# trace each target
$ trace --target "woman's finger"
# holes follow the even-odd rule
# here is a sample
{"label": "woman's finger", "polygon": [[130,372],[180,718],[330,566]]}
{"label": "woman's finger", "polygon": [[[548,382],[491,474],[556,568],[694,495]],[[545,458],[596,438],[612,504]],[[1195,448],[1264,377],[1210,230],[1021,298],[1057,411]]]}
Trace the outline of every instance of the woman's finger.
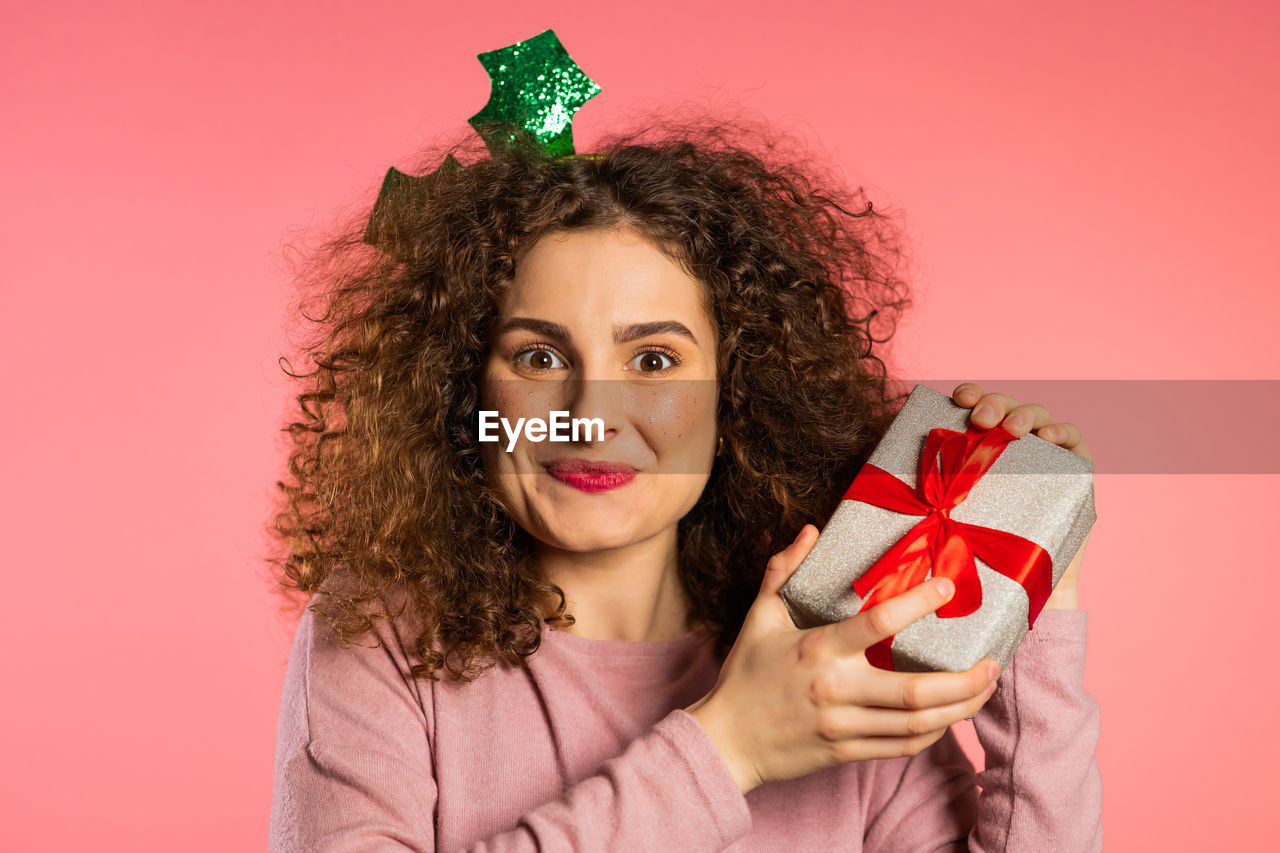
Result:
{"label": "woman's finger", "polygon": [[805,651],[825,655],[862,657],[866,649],[883,640],[893,636],[912,623],[938,608],[951,598],[956,586],[949,578],[931,578],[866,610],[839,621],[807,630],[811,637],[802,641]]}
{"label": "woman's finger", "polygon": [[822,709],[818,716],[818,733],[825,740],[843,740],[856,737],[908,737],[925,734],[954,724],[976,713],[995,691],[998,682],[990,682],[986,688],[959,701],[927,708],[908,710],[852,705],[837,705]]}
{"label": "woman's finger", "polygon": [[1093,459],[1088,449],[1077,426],[1070,423],[1053,423],[1039,429],[1036,434],[1040,437],[1059,445],[1089,459]]}
{"label": "woman's finger", "polygon": [[972,406],[980,399],[984,392],[981,386],[976,383],[970,382],[964,382],[957,386],[953,391],[951,396],[957,404],[968,407]]}
{"label": "woman's finger", "polygon": [[1042,405],[1033,403],[1024,403],[1013,408],[1001,421],[1001,426],[1016,437],[1021,437],[1031,431],[1053,423],[1052,417],[1047,408]]}
{"label": "woman's finger", "polygon": [[801,529],[792,543],[783,550],[774,554],[766,564],[766,572],[758,596],[762,598],[772,597],[791,576],[815,543],[820,532],[813,524],[806,524]]}
{"label": "woman's finger", "polygon": [[987,656],[965,672],[898,673],[870,667],[865,661],[833,665],[815,680],[813,701],[819,706],[852,705],[898,709],[919,709],[942,706],[966,700],[980,693],[995,681],[999,671],[998,664]]}
{"label": "woman's finger", "polygon": [[976,426],[984,429],[993,427],[1001,422],[1010,411],[1019,405],[1019,401],[1011,396],[995,392],[985,394],[979,398],[970,414],[970,420]]}
{"label": "woman's finger", "polygon": [[829,751],[833,760],[840,763],[852,761],[902,757],[916,755],[943,737],[949,729],[945,727],[926,734],[907,737],[878,737],[874,736],[834,742],[829,745]]}

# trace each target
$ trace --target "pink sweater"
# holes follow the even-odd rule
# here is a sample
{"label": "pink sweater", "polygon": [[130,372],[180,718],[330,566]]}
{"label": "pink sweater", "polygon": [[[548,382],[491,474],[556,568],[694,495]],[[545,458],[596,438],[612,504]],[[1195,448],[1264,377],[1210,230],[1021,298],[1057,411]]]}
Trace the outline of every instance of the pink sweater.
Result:
{"label": "pink sweater", "polygon": [[978,775],[951,732],[917,756],[850,763],[791,780],[766,784],[742,795],[706,732],[684,709],[712,689],[720,667],[702,628],[670,642],[601,641],[543,627],[543,646],[528,659],[528,672],[502,663],[468,684],[413,680],[399,634],[379,622],[386,648],[342,648],[309,610],[299,625],[288,664],[279,719],[269,850],[317,853],[344,851],[745,851],[1101,851],[1101,776],[1094,755],[1100,729],[1100,708],[1083,686],[1087,612],[1045,610],[1000,679],[1000,686],[974,720],[987,768]]}

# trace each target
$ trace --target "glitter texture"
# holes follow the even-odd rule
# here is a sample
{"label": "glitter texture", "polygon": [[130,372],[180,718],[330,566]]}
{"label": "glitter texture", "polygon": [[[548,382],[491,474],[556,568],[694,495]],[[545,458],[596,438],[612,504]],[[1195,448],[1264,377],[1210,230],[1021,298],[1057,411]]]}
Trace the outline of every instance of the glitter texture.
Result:
{"label": "glitter texture", "polygon": [[[1005,530],[1035,542],[1051,555],[1055,588],[1096,520],[1093,496],[1093,462],[1030,433],[1008,444],[1000,456],[951,514],[955,520]],[[857,613],[862,601],[850,584],[923,518],[852,500],[841,501],[812,549],[779,592],[797,627],[808,628],[840,621]],[[894,669],[901,672],[965,671],[988,655],[1005,669],[1026,634],[1029,602],[1025,589],[975,557],[982,588],[982,606],[970,615],[944,619],[931,612],[896,634],[892,647]],[[916,488],[920,455],[929,430],[937,426],[962,432],[968,428],[970,410],[924,384],[917,384],[868,461]]]}
{"label": "glitter texture", "polygon": [[478,58],[491,77],[491,95],[484,108],[467,121],[480,133],[490,151],[513,138],[508,126],[522,128],[532,133],[549,153],[557,157],[574,155],[571,120],[578,109],[601,90],[579,67],[569,55],[553,31],[549,29],[534,37],[497,50],[479,54]]}
{"label": "glitter texture", "polygon": [[[533,134],[543,148],[556,157],[575,156],[572,135],[572,120],[578,109],[602,90],[574,63],[553,30],[549,29],[529,39],[503,48],[476,55],[492,80],[490,97],[483,109],[468,120],[480,135],[491,152],[515,138],[511,128],[523,129]],[[366,227],[364,241],[375,246],[393,243],[397,233],[399,214],[424,204],[432,177],[464,167],[450,153],[440,168],[428,175],[411,176],[392,167],[387,173]],[[583,158],[594,158],[599,155],[583,154]]]}

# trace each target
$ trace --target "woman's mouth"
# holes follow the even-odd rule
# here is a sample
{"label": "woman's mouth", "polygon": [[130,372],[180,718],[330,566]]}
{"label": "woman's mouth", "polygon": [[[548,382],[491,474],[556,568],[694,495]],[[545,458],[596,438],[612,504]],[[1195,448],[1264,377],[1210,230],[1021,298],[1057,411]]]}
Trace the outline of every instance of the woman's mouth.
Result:
{"label": "woman's mouth", "polygon": [[633,466],[618,462],[567,458],[554,461],[546,466],[549,474],[558,480],[581,491],[589,493],[598,493],[621,487],[634,479],[637,473]]}

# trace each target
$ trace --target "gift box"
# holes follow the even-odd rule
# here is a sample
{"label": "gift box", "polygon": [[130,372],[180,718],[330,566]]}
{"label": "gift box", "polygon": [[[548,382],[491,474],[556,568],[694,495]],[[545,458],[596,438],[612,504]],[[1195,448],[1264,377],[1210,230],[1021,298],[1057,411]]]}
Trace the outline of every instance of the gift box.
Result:
{"label": "gift box", "polygon": [[1095,522],[1092,461],[1030,433],[1018,439],[999,426],[984,430],[969,424],[970,410],[924,384],[917,384],[823,529],[812,549],[779,592],[797,628],[810,628],[842,620],[933,577],[947,576],[957,585],[949,602],[866,651],[869,662],[882,669],[913,672],[966,670],[988,655],[1004,670]]}

